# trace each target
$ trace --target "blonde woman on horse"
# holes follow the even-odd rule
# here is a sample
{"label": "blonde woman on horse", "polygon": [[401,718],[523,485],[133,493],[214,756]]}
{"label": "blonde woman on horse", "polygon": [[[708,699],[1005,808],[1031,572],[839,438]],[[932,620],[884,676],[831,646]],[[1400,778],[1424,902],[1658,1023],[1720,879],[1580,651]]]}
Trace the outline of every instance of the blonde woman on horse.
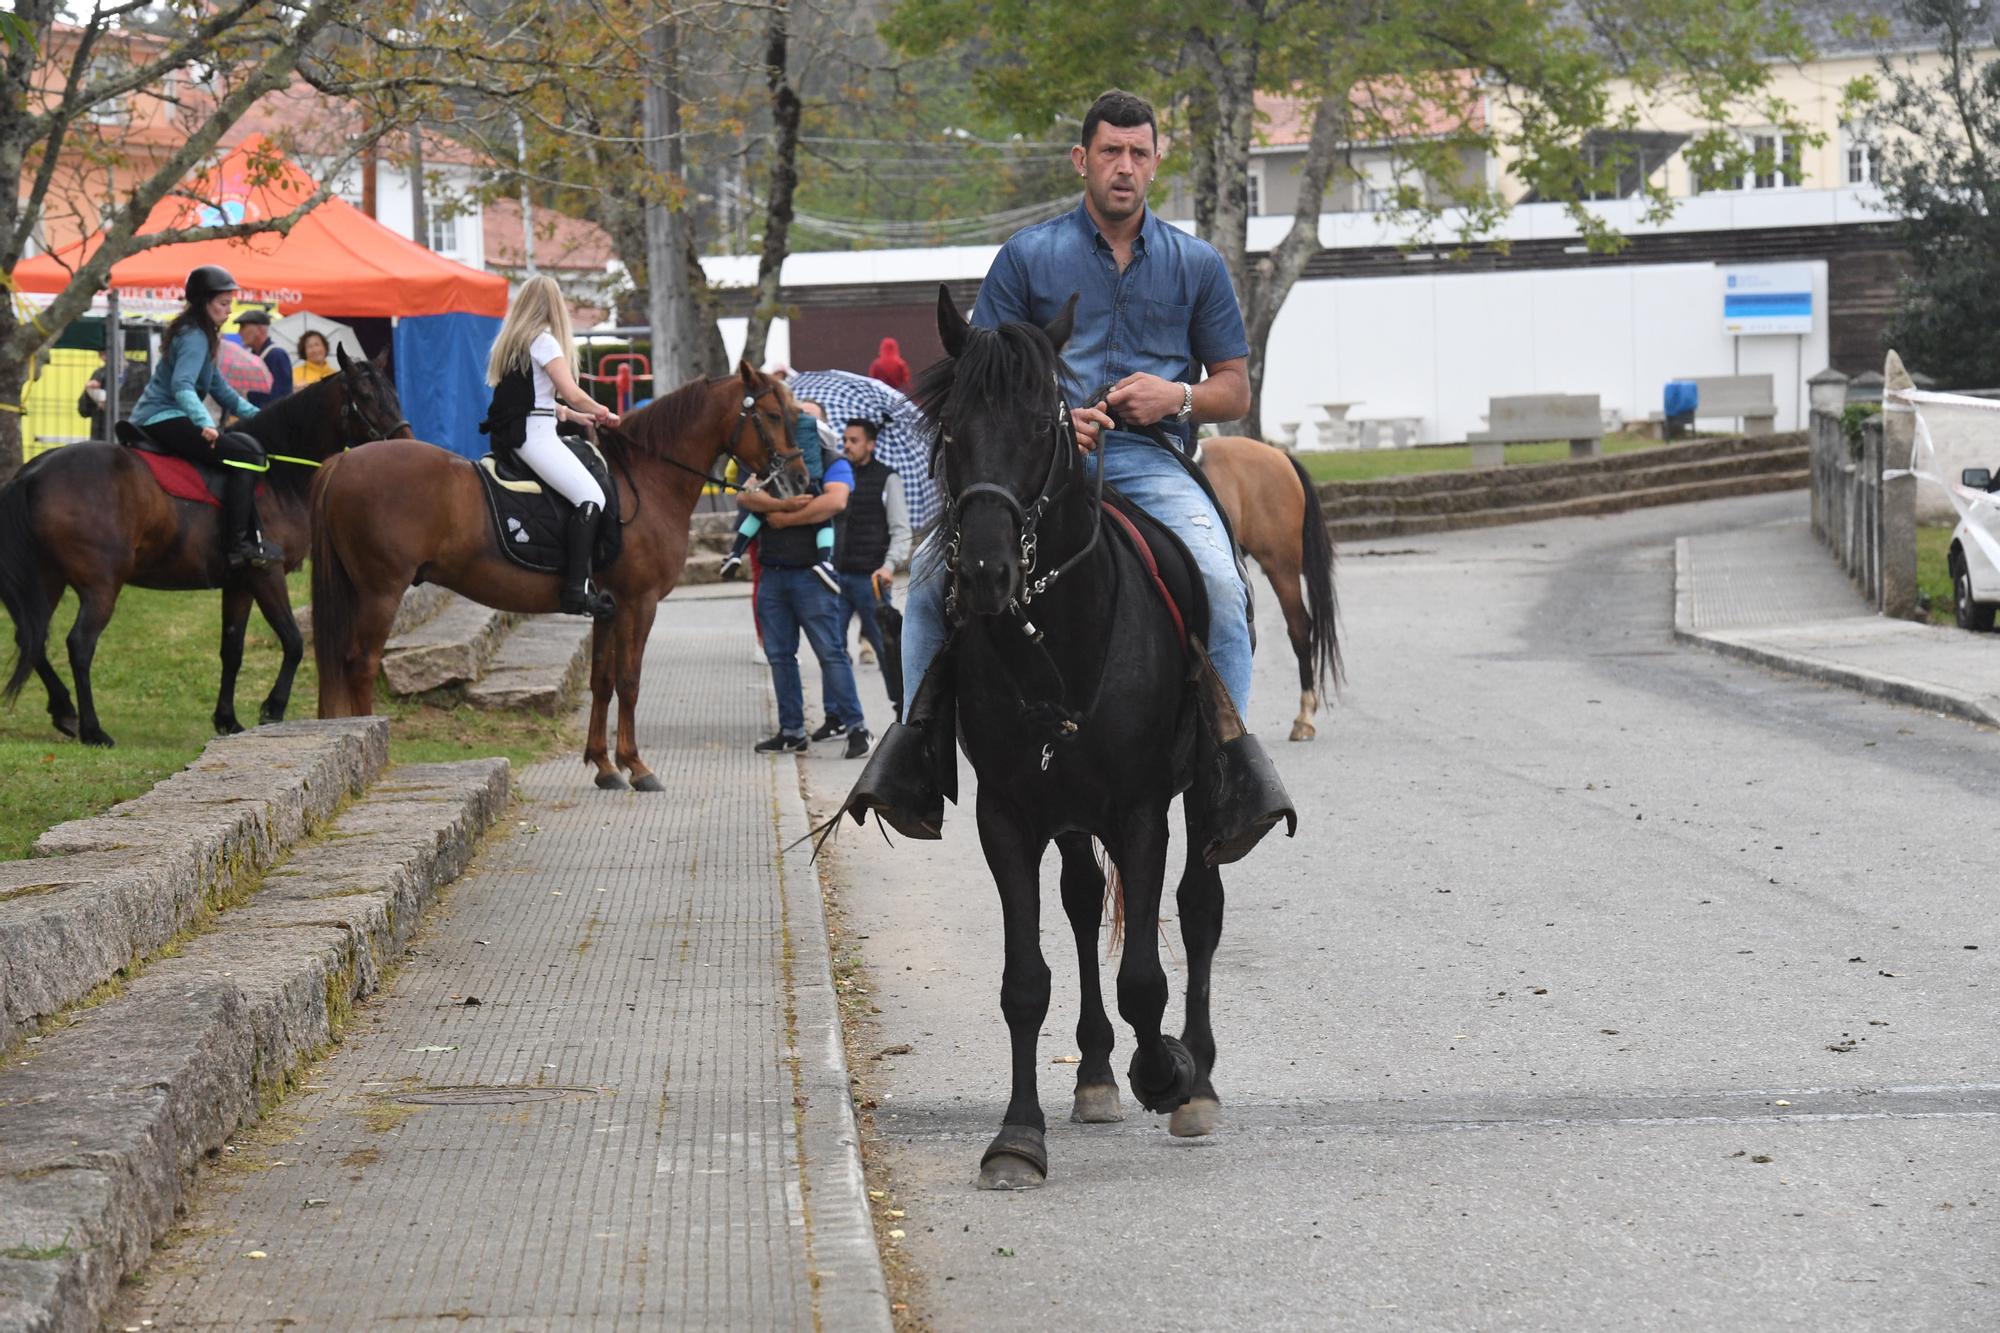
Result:
{"label": "blonde woman on horse", "polygon": [[576,380],[577,356],[568,308],[557,283],[544,274],[522,282],[491,351],[486,378],[495,392],[483,430],[489,434],[495,453],[510,453],[574,507],[566,520],[560,610],[604,620],[616,611],[611,593],[594,585],[590,577],[599,524],[603,520],[606,498],[601,486],[558,435],[559,421],[616,425],[618,417],[589,396]]}

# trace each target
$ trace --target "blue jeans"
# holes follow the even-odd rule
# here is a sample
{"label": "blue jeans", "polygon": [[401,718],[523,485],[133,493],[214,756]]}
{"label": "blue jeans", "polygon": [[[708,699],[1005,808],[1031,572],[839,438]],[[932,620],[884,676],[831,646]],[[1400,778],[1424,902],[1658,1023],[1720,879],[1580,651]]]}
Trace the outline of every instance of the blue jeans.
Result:
{"label": "blue jeans", "polygon": [[866,725],[838,620],[839,601],[809,569],[779,568],[766,565],[762,569],[756,605],[778,705],[780,732],[796,736],[805,734],[802,680],[797,660],[799,630],[803,629],[822,670],[828,716],[855,729]]}
{"label": "blue jeans", "polygon": [[[1181,465],[1155,445],[1123,442],[1113,438],[1104,451],[1105,481],[1176,533],[1191,552],[1204,578],[1210,604],[1209,655],[1238,712],[1247,716],[1252,674],[1252,656],[1248,617],[1248,596],[1220,518],[1202,488]],[[946,635],[944,604],[947,583],[938,532],[934,532],[913,558],[903,625],[902,643],[906,712],[929,666],[941,649]]]}
{"label": "blue jeans", "polygon": [[841,589],[839,604],[839,621],[842,642],[845,642],[847,628],[854,616],[859,615],[863,639],[873,648],[879,661],[886,651],[883,636],[876,617],[876,604],[871,573],[851,573],[842,571],[837,574]]}

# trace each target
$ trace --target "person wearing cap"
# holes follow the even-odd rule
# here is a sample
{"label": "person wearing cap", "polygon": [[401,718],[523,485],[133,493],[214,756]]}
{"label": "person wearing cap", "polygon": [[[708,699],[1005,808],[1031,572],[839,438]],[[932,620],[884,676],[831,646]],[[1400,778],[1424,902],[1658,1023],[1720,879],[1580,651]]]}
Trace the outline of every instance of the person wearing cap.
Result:
{"label": "person wearing cap", "polygon": [[221,325],[228,317],[238,285],[225,268],[204,264],[191,272],[185,282],[186,306],[166,329],[163,352],[153,376],[131,410],[130,420],[164,451],[197,463],[222,465],[226,481],[222,533],[226,561],[233,570],[282,564],[283,551],[260,535],[254,507],[254,488],[258,475],[269,468],[260,443],[246,433],[220,430],[202,400],[210,398],[239,419],[253,418],[259,409],[239,395],[217,370]]}
{"label": "person wearing cap", "polygon": [[272,376],[272,388],[267,391],[253,391],[245,396],[253,405],[262,408],[291,395],[294,388],[292,363],[288,353],[271,339],[269,311],[253,309],[243,313],[237,320],[240,338],[245,348],[265,363]]}

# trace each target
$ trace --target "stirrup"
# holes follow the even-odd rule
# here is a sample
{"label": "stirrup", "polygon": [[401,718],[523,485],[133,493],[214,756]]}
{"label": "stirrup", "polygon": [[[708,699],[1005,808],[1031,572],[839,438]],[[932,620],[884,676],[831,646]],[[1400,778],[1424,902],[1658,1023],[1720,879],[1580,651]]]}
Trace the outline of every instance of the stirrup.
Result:
{"label": "stirrup", "polygon": [[916,840],[941,840],[944,794],[935,781],[936,763],[924,727],[894,723],[879,738],[864,770],[834,818],[844,813],[863,826],[869,812],[904,836]]}
{"label": "stirrup", "polygon": [[616,600],[609,591],[599,588],[593,583],[586,583],[582,587],[564,586],[559,599],[561,613],[587,616],[593,619],[610,619],[616,615]]}
{"label": "stirrup", "polygon": [[284,564],[284,554],[282,549],[259,534],[254,534],[231,547],[226,554],[226,562],[231,569],[266,569]]}
{"label": "stirrup", "polygon": [[1272,761],[1254,736],[1246,732],[1218,745],[1202,764],[1208,829],[1203,846],[1204,861],[1211,866],[1228,864],[1244,858],[1281,819],[1286,825],[1286,837],[1295,836],[1297,817],[1287,791]]}

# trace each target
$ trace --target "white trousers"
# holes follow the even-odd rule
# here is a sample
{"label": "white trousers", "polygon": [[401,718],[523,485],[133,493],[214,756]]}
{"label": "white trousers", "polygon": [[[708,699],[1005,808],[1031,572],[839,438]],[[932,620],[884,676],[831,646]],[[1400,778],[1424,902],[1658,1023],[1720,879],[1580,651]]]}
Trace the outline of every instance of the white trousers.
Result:
{"label": "white trousers", "polygon": [[518,452],[521,458],[544,482],[577,506],[587,503],[605,507],[605,497],[601,487],[558,436],[553,417],[529,416],[526,423],[526,440]]}

